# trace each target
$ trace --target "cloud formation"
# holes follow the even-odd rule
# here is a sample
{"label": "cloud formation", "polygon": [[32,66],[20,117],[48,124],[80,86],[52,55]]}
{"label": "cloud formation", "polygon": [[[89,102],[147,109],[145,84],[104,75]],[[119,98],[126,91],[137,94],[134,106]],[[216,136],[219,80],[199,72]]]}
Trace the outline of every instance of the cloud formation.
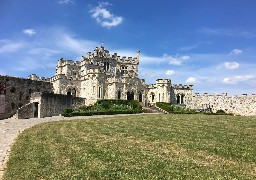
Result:
{"label": "cloud formation", "polygon": [[174,70],[167,70],[165,73],[165,75],[170,76],[176,73],[175,72]]}
{"label": "cloud formation", "polygon": [[239,84],[237,83],[245,82],[251,80],[255,78],[253,75],[246,75],[242,76],[238,76],[226,78],[224,78],[222,82],[225,84]]}
{"label": "cloud formation", "polygon": [[191,77],[187,78],[187,80],[185,82],[185,83],[190,84],[195,84],[199,82],[195,77]]}
{"label": "cloud formation", "polygon": [[235,55],[243,53],[243,51],[239,49],[233,49],[230,53],[230,55],[234,55],[233,54]]}
{"label": "cloud formation", "polygon": [[181,65],[182,63],[183,62],[190,59],[190,56],[181,56],[177,55],[173,56],[173,55],[164,54],[162,58],[162,60],[168,60],[169,62],[169,64],[176,65]]}
{"label": "cloud formation", "polygon": [[33,29],[23,29],[23,31],[22,32],[27,35],[30,36],[32,36],[36,34],[36,31]]}
{"label": "cloud formation", "polygon": [[240,65],[238,64],[240,63],[234,62],[225,62],[224,65],[225,68],[229,70],[233,70],[238,69]]}
{"label": "cloud formation", "polygon": [[0,40],[0,54],[3,53],[10,53],[15,52],[22,48],[23,47],[25,46],[20,42],[15,42],[8,40]]}
{"label": "cloud formation", "polygon": [[97,22],[101,24],[102,27],[106,27],[109,28],[117,26],[123,22],[123,17],[114,15],[110,11],[105,8],[111,4],[107,2],[99,2],[99,4],[98,6],[91,9],[90,11],[92,18],[96,19]]}
{"label": "cloud formation", "polygon": [[207,41],[205,42],[199,42],[189,46],[185,46],[178,49],[181,51],[188,51],[199,48],[200,46],[205,45],[210,45],[213,43],[211,41]]}
{"label": "cloud formation", "polygon": [[206,27],[199,29],[198,32],[204,34],[208,35],[225,36],[241,37],[250,38],[254,38],[256,37],[256,33],[254,32],[250,32],[246,30],[238,28],[232,29],[216,28],[217,29],[211,28],[204,28]]}
{"label": "cloud formation", "polygon": [[59,0],[58,3],[61,4],[75,4],[75,1],[71,0]]}

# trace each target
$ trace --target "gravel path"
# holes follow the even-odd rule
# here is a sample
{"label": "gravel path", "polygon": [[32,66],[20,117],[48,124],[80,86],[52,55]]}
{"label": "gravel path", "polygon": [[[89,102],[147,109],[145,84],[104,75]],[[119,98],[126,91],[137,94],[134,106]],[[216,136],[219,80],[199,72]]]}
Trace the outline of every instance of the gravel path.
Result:
{"label": "gravel path", "polygon": [[[11,147],[18,135],[20,133],[26,129],[38,124],[46,122],[55,121],[66,120],[83,119],[100,118],[109,117],[120,116],[124,116],[137,115],[135,114],[125,114],[123,115],[107,115],[89,116],[69,117],[64,117],[60,116],[43,118],[20,119],[14,120],[16,119],[12,119],[0,120],[0,179],[2,179],[4,171],[4,169],[8,160],[9,154]],[[143,113],[146,114],[148,113]]]}

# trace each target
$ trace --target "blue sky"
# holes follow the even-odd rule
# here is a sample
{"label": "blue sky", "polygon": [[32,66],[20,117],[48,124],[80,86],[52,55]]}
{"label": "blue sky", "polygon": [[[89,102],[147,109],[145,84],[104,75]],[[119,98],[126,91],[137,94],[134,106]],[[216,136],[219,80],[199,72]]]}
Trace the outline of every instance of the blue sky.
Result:
{"label": "blue sky", "polygon": [[121,56],[136,56],[136,51],[141,50],[141,58],[139,68],[139,78],[145,78],[147,83],[154,83],[157,78],[170,78],[173,84],[194,84],[194,92],[205,93],[203,92],[218,93],[226,92],[230,95],[246,93],[250,94],[255,93],[256,83],[256,0],[164,0],[154,1],[142,0],[138,1],[130,0],[97,1],[91,0],[0,0],[0,74],[25,77],[35,72],[38,76],[50,77],[54,75],[57,62],[59,58],[78,60],[89,51],[93,51],[96,46],[100,46],[103,39],[105,48],[112,54],[116,52]]}

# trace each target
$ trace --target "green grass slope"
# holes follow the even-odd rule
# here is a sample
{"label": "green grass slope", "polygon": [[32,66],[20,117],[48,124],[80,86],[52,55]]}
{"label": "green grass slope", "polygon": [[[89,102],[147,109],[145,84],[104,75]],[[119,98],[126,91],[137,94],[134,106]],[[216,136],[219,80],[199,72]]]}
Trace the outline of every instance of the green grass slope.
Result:
{"label": "green grass slope", "polygon": [[218,116],[210,116],[198,114],[192,115],[186,115],[172,114],[170,115],[136,115],[132,116],[98,119],[82,120],[54,122],[38,125],[24,131],[18,138],[12,149],[7,168],[4,175],[4,180],[15,179],[256,179],[256,117]]}

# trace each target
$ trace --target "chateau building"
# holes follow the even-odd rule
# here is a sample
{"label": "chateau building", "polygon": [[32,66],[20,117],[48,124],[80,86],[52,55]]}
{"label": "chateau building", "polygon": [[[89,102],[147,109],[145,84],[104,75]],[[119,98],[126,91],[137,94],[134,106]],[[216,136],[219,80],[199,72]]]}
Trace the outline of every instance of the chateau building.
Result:
{"label": "chateau building", "polygon": [[240,97],[235,95],[228,97],[226,93],[219,95],[216,94],[210,95],[206,93],[202,96],[197,93],[193,94],[193,85],[176,85],[172,84],[170,79],[157,79],[155,84],[146,84],[144,79],[139,79],[138,72],[140,57],[140,51],[137,51],[136,58],[120,56],[115,52],[112,56],[104,47],[96,48],[93,53],[89,52],[78,61],[60,59],[56,67],[56,74],[50,78],[39,77],[33,74],[26,79],[17,77],[5,76],[0,76],[0,119],[11,118],[24,118],[53,116],[61,114],[65,108],[68,108],[81,105],[87,105],[95,103],[98,99],[117,99],[138,100],[142,106],[151,106],[156,104],[156,102],[163,102],[181,105],[187,108],[213,112],[220,110],[237,115],[256,115],[256,95],[248,96],[244,94]]}
{"label": "chateau building", "polygon": [[[104,47],[96,48],[93,53],[89,52],[88,51],[87,56],[82,56],[81,61],[76,61],[60,59],[56,68],[56,75],[48,80],[53,84],[55,94],[61,94],[72,95],[78,97],[85,98],[88,104],[95,102],[99,99],[118,99],[137,100],[144,106],[158,102],[172,102],[182,104],[184,103],[185,96],[192,93],[192,85],[188,86],[178,85],[171,85],[171,80],[167,79],[157,79],[156,84],[148,85],[146,84],[144,79],[138,79],[138,67],[140,59],[140,51],[137,51],[137,55],[133,59],[132,57],[118,56],[117,52],[112,55]],[[36,77],[31,77],[32,79],[36,79]]]}

